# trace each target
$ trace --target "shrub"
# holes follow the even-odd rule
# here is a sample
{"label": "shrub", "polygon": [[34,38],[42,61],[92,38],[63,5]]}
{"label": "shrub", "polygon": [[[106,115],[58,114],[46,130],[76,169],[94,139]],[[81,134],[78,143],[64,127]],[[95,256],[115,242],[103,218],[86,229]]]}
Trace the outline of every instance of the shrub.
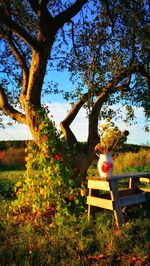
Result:
{"label": "shrub", "polygon": [[[42,147],[41,149],[36,146],[34,142],[29,141],[26,150],[25,148],[26,154],[25,158],[27,170],[24,182],[20,188],[16,188],[17,190],[17,200],[13,202],[13,212],[24,213],[28,212],[31,215],[35,216],[39,215],[43,217],[43,219],[48,219],[51,223],[54,219],[56,217],[61,220],[61,215],[64,214],[68,216],[72,213],[80,214],[80,212],[84,211],[85,201],[85,193],[83,193],[84,184],[79,188],[77,183],[74,179],[73,173],[72,166],[68,161],[68,163],[64,162],[56,147],[56,139],[60,132],[55,132],[52,123],[49,123],[43,119],[42,124],[39,133],[42,140]],[[48,137],[52,135],[53,133],[53,138]],[[49,146],[51,148],[49,151]]]}

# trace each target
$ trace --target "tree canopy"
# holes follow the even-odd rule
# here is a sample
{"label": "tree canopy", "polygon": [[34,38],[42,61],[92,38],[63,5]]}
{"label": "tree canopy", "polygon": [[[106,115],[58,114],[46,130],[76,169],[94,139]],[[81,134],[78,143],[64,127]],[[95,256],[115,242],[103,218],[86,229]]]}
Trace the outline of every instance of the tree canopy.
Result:
{"label": "tree canopy", "polygon": [[[34,139],[38,143],[39,137],[38,133],[41,125],[41,115],[40,110],[42,106],[41,101],[42,92],[46,89],[47,93],[57,92],[57,87],[52,87],[50,82],[47,88],[43,86],[48,69],[51,68],[62,71],[66,69],[70,72],[72,81],[78,81],[78,87],[75,91],[64,92],[65,99],[71,98],[73,105],[67,116],[61,123],[61,129],[69,147],[77,147],[76,154],[79,158],[84,156],[85,168],[87,168],[93,157],[93,151],[98,139],[98,122],[100,116],[113,116],[114,114],[111,109],[111,105],[121,102],[126,105],[130,114],[132,114],[132,106],[139,106],[143,107],[147,117],[150,117],[150,104],[149,99],[150,95],[149,40],[149,12],[150,10],[149,1],[143,0],[127,0],[123,1],[119,0],[115,1],[105,0],[81,0],[71,1],[59,0],[55,1],[49,0],[27,0],[23,1],[15,0],[1,0],[0,3],[0,64],[0,110],[7,115],[21,123],[28,124]],[[88,139],[85,147],[79,148],[77,139],[69,127],[80,110],[83,106],[87,109],[89,126]]]}

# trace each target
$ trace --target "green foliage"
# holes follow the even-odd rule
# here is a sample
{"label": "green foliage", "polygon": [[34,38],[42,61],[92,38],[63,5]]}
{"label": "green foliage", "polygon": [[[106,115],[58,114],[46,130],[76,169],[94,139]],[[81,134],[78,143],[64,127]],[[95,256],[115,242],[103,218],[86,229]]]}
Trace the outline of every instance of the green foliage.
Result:
{"label": "green foliage", "polygon": [[5,198],[13,197],[15,193],[14,192],[15,180],[1,179],[0,180],[0,195],[1,195]]}
{"label": "green foliage", "polygon": [[[91,112],[92,107],[97,95],[103,94],[105,89],[108,90],[109,81],[113,88],[113,93],[105,100],[101,114],[102,117],[111,116],[111,118],[115,116],[120,116],[120,111],[110,107],[121,100],[122,104],[127,107],[127,119],[133,120],[134,116],[133,105],[145,107],[146,112],[148,117],[150,108],[148,98],[149,93],[148,84],[146,84],[144,74],[142,78],[142,64],[145,69],[145,73],[148,79],[148,71],[146,59],[148,55],[148,44],[146,36],[147,31],[148,15],[149,9],[147,4],[142,1],[129,1],[127,3],[122,1],[98,1],[96,8],[92,8],[94,20],[89,19],[87,22],[85,21],[83,30],[76,28],[76,33],[75,37],[76,45],[76,54],[68,52],[68,58],[70,58],[70,62],[72,74],[72,79],[75,80],[77,74],[83,82],[79,87],[75,93],[79,95],[84,90],[83,88],[87,86],[89,93],[90,100],[88,101],[87,106]],[[137,66],[140,65],[139,71],[129,71],[132,64]],[[130,73],[126,77],[122,74],[126,68]],[[121,79],[117,79],[120,75]],[[143,94],[145,96],[142,100]]]}
{"label": "green foliage", "polygon": [[[41,149],[37,147],[35,143],[31,141],[29,141],[25,150],[26,154],[25,158],[27,170],[24,181],[21,185],[16,187],[17,200],[14,201],[12,206],[13,212],[24,213],[28,212],[36,217],[40,215],[51,222],[55,219],[57,222],[61,221],[61,215],[64,214],[69,217],[70,213],[75,213],[78,215],[84,211],[85,205],[85,196],[83,192],[83,188],[79,187],[74,177],[71,163],[65,161],[61,155],[57,150],[57,142],[59,138],[59,133],[53,125],[53,121],[49,121],[47,117],[47,109],[45,112],[44,108],[41,114],[43,119],[41,125],[40,123],[40,128],[37,129],[39,134],[39,138],[41,142]],[[62,138],[60,145],[67,145]]]}
{"label": "green foliage", "polygon": [[24,171],[5,171],[5,173],[3,168],[3,172],[0,173],[0,196],[4,197],[5,199],[10,198],[10,199],[16,197],[16,190],[15,188],[17,183],[22,181],[24,177]]}

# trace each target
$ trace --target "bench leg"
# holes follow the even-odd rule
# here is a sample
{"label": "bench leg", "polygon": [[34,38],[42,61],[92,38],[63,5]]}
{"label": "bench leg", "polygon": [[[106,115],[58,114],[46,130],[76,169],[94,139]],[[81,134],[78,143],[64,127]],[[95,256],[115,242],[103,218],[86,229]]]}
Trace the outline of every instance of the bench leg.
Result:
{"label": "bench leg", "polygon": [[120,207],[120,206],[115,203],[114,204],[114,211],[113,209],[116,224],[117,227],[120,228],[124,222],[121,208]]}
{"label": "bench leg", "polygon": [[140,178],[133,178],[135,179],[130,178],[129,181],[129,189],[134,188],[136,188],[139,183]]}
{"label": "bench leg", "polygon": [[117,182],[115,181],[111,182],[110,183],[110,191],[111,199],[113,202],[113,209],[116,225],[119,229],[121,227],[124,222],[123,217],[122,210],[120,204],[120,199],[119,192],[117,188]]}

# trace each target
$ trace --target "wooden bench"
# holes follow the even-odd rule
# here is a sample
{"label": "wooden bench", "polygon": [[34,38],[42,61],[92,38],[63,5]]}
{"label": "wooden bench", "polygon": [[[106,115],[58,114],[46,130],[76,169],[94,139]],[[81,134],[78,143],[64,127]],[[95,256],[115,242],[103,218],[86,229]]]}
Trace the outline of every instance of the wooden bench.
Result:
{"label": "wooden bench", "polygon": [[[104,178],[105,177],[89,176],[87,177],[88,181],[89,195],[87,196],[88,212],[88,220],[90,220],[90,215],[95,213],[96,207],[111,210],[114,212],[115,221],[117,227],[121,227],[124,222],[124,216],[123,218],[122,208],[128,206],[145,202],[149,202],[150,190],[149,191],[139,186],[143,178],[150,179],[150,173],[145,172],[141,173],[124,174],[119,175],[115,175],[108,179]],[[118,184],[121,179],[127,179],[128,183],[128,187],[121,189]],[[103,192],[108,192],[106,193],[101,193]]]}

